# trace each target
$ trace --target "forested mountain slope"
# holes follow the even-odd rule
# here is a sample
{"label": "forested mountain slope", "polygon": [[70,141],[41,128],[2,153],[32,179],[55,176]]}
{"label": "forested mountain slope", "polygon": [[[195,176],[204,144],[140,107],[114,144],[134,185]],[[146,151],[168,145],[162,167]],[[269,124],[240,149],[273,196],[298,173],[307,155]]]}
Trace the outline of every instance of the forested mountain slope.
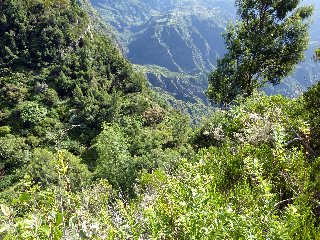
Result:
{"label": "forested mountain slope", "polygon": [[[174,1],[170,0],[162,1],[121,1],[95,0],[91,1],[104,20],[113,27],[115,33],[129,60],[136,64],[142,65],[152,86],[162,89],[172,95],[177,99],[195,103],[200,99],[207,102],[204,92],[207,88],[207,73],[215,68],[217,59],[223,56],[225,49],[224,40],[221,35],[225,30],[228,22],[236,18],[234,1],[218,1],[192,0]],[[319,7],[317,2],[315,21],[311,29],[312,44],[310,50],[306,52],[306,61],[298,66],[296,71],[280,85],[274,87],[270,86],[264,90],[269,94],[281,93],[287,96],[295,96],[300,94],[317,81],[318,66],[311,60],[315,48],[320,46],[318,35]],[[316,2],[311,0],[303,2],[313,4]]]}
{"label": "forested mountain slope", "polygon": [[214,68],[216,60],[224,54],[224,41],[221,34],[224,30],[234,11],[232,6],[232,2],[224,1],[137,1],[111,1],[97,0],[92,2],[94,6],[99,12],[104,20],[114,28],[115,33],[129,60],[136,64],[142,65],[146,72],[149,80],[154,87],[158,87],[170,93],[178,99],[192,102],[196,102],[199,98],[206,103],[206,97],[203,93],[207,86],[206,73]]}
{"label": "forested mountain slope", "polygon": [[[163,97],[150,89],[146,81],[123,56],[114,42],[109,26],[105,26],[87,1],[71,0],[0,0],[0,239],[8,240],[87,239],[187,239],[286,239],[317,239],[320,235],[320,132],[319,108],[320,84],[314,86],[299,98],[291,99],[281,96],[269,96],[257,91],[249,98],[238,97],[229,109],[215,109],[211,117],[202,122],[199,128],[191,129],[188,116],[176,111],[166,103]],[[176,2],[148,1],[156,12],[171,7]]]}
{"label": "forested mountain slope", "polygon": [[[188,118],[182,116],[171,108],[156,94],[151,91],[142,76],[136,73],[111,41],[92,20],[77,1],[60,1],[56,4],[51,1],[31,1],[14,0],[1,3],[0,45],[0,155],[1,191],[7,190],[15,185],[24,175],[29,174],[37,177],[39,182],[48,185],[57,181],[54,165],[54,156],[59,150],[68,159],[72,173],[73,183],[80,187],[82,181],[88,180],[88,168],[98,174],[99,162],[98,144],[101,133],[108,137],[100,144],[110,144],[110,151],[122,151],[118,158],[125,157],[116,166],[134,179],[135,170],[127,168],[131,163],[136,166],[136,170],[146,167],[151,169],[161,164],[161,160],[150,163],[142,159],[149,154],[164,155],[172,149],[181,147],[186,139],[174,137],[180,120],[185,123],[181,128],[182,134],[188,134]],[[110,180],[128,192],[127,184],[131,181],[124,178],[119,182],[110,175]],[[126,146],[118,146],[117,140]],[[116,138],[126,138],[121,140]]]}

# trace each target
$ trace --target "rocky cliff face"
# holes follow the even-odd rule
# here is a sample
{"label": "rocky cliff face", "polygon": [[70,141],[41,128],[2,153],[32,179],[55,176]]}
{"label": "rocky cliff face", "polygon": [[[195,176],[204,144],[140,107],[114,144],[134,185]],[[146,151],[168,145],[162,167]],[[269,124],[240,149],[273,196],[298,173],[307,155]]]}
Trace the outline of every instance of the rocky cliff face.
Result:
{"label": "rocky cliff face", "polygon": [[208,10],[203,7],[195,10],[192,14],[186,11],[180,12],[175,11],[156,17],[152,18],[142,26],[140,31],[136,33],[134,37],[128,46],[128,58],[134,63],[143,65],[148,64],[154,64],[169,69],[170,71],[192,73],[200,71],[209,71],[213,68],[218,57],[224,55],[224,42],[221,34],[224,30],[226,23],[222,17],[226,14],[222,11],[216,9]]}

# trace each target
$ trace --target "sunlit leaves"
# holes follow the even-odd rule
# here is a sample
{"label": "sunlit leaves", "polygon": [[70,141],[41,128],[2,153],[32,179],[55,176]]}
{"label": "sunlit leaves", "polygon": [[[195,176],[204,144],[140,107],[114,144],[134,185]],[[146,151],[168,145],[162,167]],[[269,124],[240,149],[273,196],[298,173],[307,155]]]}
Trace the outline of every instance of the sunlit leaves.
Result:
{"label": "sunlit leaves", "polygon": [[220,104],[228,104],[234,100],[238,95],[242,95],[246,97],[252,95],[254,90],[263,86],[267,83],[278,84],[285,77],[292,72],[296,64],[301,61],[308,44],[308,19],[312,14],[313,8],[309,6],[303,6],[299,7],[299,1],[274,1],[270,2],[262,1],[240,0],[236,2],[240,19],[233,27],[229,27],[225,36],[228,52],[224,57],[217,62],[217,69],[209,75],[209,80],[210,84],[207,93],[210,99],[214,102]]}

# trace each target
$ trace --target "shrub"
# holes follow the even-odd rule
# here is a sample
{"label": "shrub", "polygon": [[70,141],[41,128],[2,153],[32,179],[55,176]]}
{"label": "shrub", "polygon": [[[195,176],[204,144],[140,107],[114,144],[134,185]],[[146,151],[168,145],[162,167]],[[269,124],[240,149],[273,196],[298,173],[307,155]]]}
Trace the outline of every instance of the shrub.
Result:
{"label": "shrub", "polygon": [[8,134],[10,134],[11,129],[10,126],[4,126],[0,127],[0,137],[2,137]]}
{"label": "shrub", "polygon": [[34,102],[23,102],[18,106],[18,110],[20,114],[20,118],[22,122],[22,123],[35,125],[42,121],[45,117],[47,114],[47,109],[39,105],[38,103]]}
{"label": "shrub", "polygon": [[137,170],[135,167],[135,163],[128,150],[129,146],[119,126],[116,125],[112,126],[105,125],[103,130],[98,136],[95,140],[95,144],[91,148],[90,150],[94,159],[89,159],[95,163],[95,170],[94,174],[95,178],[101,178],[106,179],[114,186],[123,190],[127,192],[129,190],[133,187],[133,184],[137,175]]}

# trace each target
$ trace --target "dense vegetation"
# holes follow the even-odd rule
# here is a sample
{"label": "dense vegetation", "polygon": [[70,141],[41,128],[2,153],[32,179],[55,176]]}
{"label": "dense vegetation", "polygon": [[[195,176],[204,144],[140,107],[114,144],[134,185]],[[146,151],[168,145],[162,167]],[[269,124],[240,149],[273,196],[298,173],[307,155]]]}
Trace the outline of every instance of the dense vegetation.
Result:
{"label": "dense vegetation", "polygon": [[291,100],[281,96],[267,96],[255,90],[250,98],[238,97],[228,111],[218,109],[197,128],[191,129],[188,117],[174,110],[157,94],[150,90],[144,78],[136,72],[104,33],[108,30],[96,25],[97,20],[83,8],[87,3],[74,0],[6,0],[0,2],[0,232],[0,239],[318,239],[320,235],[320,121],[319,114],[320,84],[316,85],[299,98]]}
{"label": "dense vegetation", "polygon": [[[127,58],[145,72],[147,78],[155,90],[159,92],[169,94],[168,102],[175,106],[183,107],[180,103],[184,101],[184,109],[192,113],[194,109],[200,107],[205,108],[209,102],[204,92],[208,85],[207,74],[215,65],[216,60],[225,53],[224,41],[221,34],[225,29],[228,20],[232,18],[233,6],[232,0],[213,0],[209,1],[201,0],[181,0],[177,1],[167,0],[158,1],[142,0],[91,0],[93,5],[101,15],[104,21],[112,27],[113,31]],[[198,112],[191,116],[196,119],[202,112]]]}
{"label": "dense vegetation", "polygon": [[[1,190],[14,186],[30,169],[30,173],[40,183],[46,186],[56,182],[54,163],[54,157],[59,151],[70,160],[70,168],[74,172],[72,182],[76,184],[88,179],[89,172],[81,162],[86,164],[94,174],[90,177],[97,178],[102,174],[109,175],[101,172],[104,167],[101,159],[104,153],[100,152],[102,146],[108,147],[104,151],[123,151],[117,157],[120,163],[114,170],[135,179],[136,171],[142,168],[149,170],[161,164],[161,160],[148,162],[144,158],[150,154],[155,156],[169,154],[171,148],[178,149],[183,146],[185,139],[173,137],[179,133],[178,127],[180,120],[184,123],[189,121],[169,108],[146,87],[145,79],[133,71],[131,66],[106,37],[94,29],[87,15],[76,2],[63,1],[59,4],[53,6],[50,1],[31,1],[26,4],[22,1],[5,1],[1,6],[1,60],[1,96],[0,100],[1,112]],[[127,191],[125,184],[131,186],[132,182],[121,180],[122,184],[110,175],[108,180]],[[109,155],[110,161],[114,161],[115,155]],[[185,128],[180,130],[188,132],[188,123]],[[179,150],[174,152],[179,156]]]}
{"label": "dense vegetation", "polygon": [[[172,96],[169,102],[176,106],[179,100],[187,103],[185,109],[194,109],[201,103],[208,104],[208,99],[204,93],[208,86],[207,74],[217,67],[216,60],[222,57],[226,52],[226,47],[222,35],[226,30],[228,22],[236,23],[236,20],[241,20],[236,14],[236,9],[234,5],[234,0],[164,0],[160,1],[142,0],[90,0],[94,7],[101,15],[104,21],[111,26],[119,43],[128,59],[145,70],[147,79],[157,91],[166,92]],[[320,46],[319,36],[320,32],[319,24],[320,20],[320,6],[317,0],[303,0],[301,4],[315,4],[315,13],[311,18],[311,44],[306,52],[304,61],[284,79],[282,83],[275,85],[269,84],[263,89],[268,94],[280,93],[286,96],[293,97],[299,96],[318,80],[313,76],[318,73],[318,65],[311,60],[315,48]],[[270,46],[272,42],[271,31],[277,35],[285,29],[276,28],[264,30],[269,33],[269,37],[264,38],[265,42]],[[239,47],[243,49],[250,47],[253,43],[248,43]],[[284,25],[288,27],[286,31],[291,31],[288,22]],[[192,115],[193,119],[199,117],[199,113]],[[292,56],[292,61],[297,61],[296,56]],[[250,59],[249,52],[245,58]],[[271,1],[277,4],[282,1]],[[269,14],[269,22],[273,21]],[[264,45],[257,41],[256,45]],[[250,32],[251,38],[255,32]],[[270,4],[270,0],[264,3]],[[289,1],[295,4],[297,1]],[[256,1],[247,1],[251,3]],[[178,100],[173,102],[174,98]],[[246,36],[238,36],[242,38]]]}

